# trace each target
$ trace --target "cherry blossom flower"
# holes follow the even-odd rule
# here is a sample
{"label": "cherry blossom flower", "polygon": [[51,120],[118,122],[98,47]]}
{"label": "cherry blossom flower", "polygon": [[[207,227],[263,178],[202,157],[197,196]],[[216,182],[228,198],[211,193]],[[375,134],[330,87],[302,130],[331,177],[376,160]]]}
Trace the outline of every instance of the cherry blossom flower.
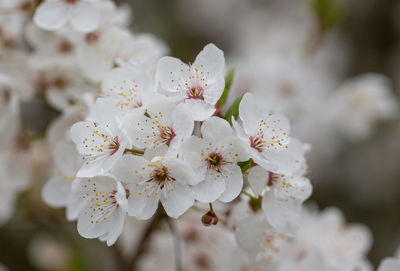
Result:
{"label": "cherry blossom flower", "polygon": [[108,246],[113,245],[121,233],[122,232],[128,207],[127,197],[129,197],[129,191],[126,190],[122,184],[109,177],[98,176],[100,177],[91,178],[77,179],[73,182],[72,191],[76,194],[87,200],[89,206],[79,215],[77,227],[79,234],[86,238],[99,238],[104,241],[106,241]]}
{"label": "cherry blossom flower", "polygon": [[67,23],[73,26],[78,32],[89,32],[95,30],[99,23],[99,11],[95,5],[96,0],[45,0],[37,9],[33,19],[36,25],[43,29],[52,31],[59,29],[67,24]]}
{"label": "cherry blossom flower", "polygon": [[182,104],[177,105],[164,99],[156,100],[158,99],[152,98],[156,101],[151,102],[148,106],[144,106],[127,116],[126,121],[126,125],[132,144],[140,148],[150,148],[155,149],[161,146],[169,146],[169,151],[171,152],[177,153],[179,148],[183,141],[185,139],[191,136],[194,128],[194,120],[187,106]]}
{"label": "cherry blossom flower", "polygon": [[54,160],[58,169],[42,189],[42,199],[50,206],[54,208],[66,207],[66,216],[68,221],[76,220],[85,206],[86,206],[86,201],[80,198],[79,196],[72,193],[72,184],[76,174],[82,163],[82,160],[77,151],[73,142],[69,141],[59,141],[55,146],[53,152]]}
{"label": "cherry blossom flower", "polygon": [[77,173],[77,177],[93,177],[109,171],[115,163],[123,154],[126,148],[129,147],[129,139],[123,127],[122,121],[119,109],[115,107],[113,101],[99,98],[93,110],[93,116],[92,120],[78,122],[71,127],[71,138],[77,146],[79,153],[83,155],[82,159],[84,163]]}
{"label": "cherry blossom flower", "polygon": [[111,172],[120,181],[125,183],[130,192],[128,211],[129,216],[134,216],[140,219],[148,219],[154,215],[160,201],[169,217],[177,218],[181,215],[194,204],[194,194],[189,185],[195,185],[200,181],[199,178],[190,166],[183,161],[173,157],[167,157],[155,156],[150,161],[142,157],[131,155],[124,155],[117,163]]}
{"label": "cherry blossom flower", "polygon": [[152,95],[154,95],[151,75],[149,75],[141,65],[131,65],[121,68],[116,68],[107,74],[102,84],[102,92],[105,97],[115,100],[116,106],[122,109],[131,110],[140,107],[145,103],[149,101]]}
{"label": "cherry blossom flower", "polygon": [[189,105],[193,112],[196,121],[202,121],[211,116],[215,111],[215,105],[222,93],[225,85],[224,76],[225,60],[224,53],[213,44],[208,44],[199,54],[196,58],[195,62],[191,65],[187,65],[177,58],[169,57],[164,57],[159,60],[157,68],[157,79],[160,85],[159,92],[176,101],[183,102]]}
{"label": "cherry blossom flower", "polygon": [[368,138],[373,132],[374,125],[379,121],[386,121],[394,118],[399,113],[398,105],[393,96],[392,86],[389,79],[382,75],[373,73],[364,74],[346,81],[335,93],[332,98],[333,105],[332,106],[336,113],[335,124],[341,133],[350,139],[356,140]]}
{"label": "cherry blossom flower", "polygon": [[237,164],[238,161],[244,161],[248,159],[246,152],[241,142],[234,134],[232,129],[227,121],[217,117],[211,117],[202,124],[201,131],[203,138],[195,136],[190,137],[184,144],[182,151],[183,157],[202,177],[202,182],[192,188],[198,201],[203,202],[212,202],[218,199],[224,202],[228,202],[236,198],[242,189],[243,183],[242,171]]}
{"label": "cherry blossom flower", "polygon": [[268,170],[275,172],[289,172],[297,170],[304,165],[304,147],[296,142],[292,144],[289,136],[290,128],[289,122],[285,116],[278,114],[272,114],[257,105],[256,98],[253,94],[247,93],[242,98],[239,108],[239,116],[242,123],[242,128],[237,122],[233,120],[233,125],[238,136],[243,141],[247,148],[250,156],[256,163]]}
{"label": "cherry blossom flower", "polygon": [[248,180],[252,190],[257,197],[262,195],[262,209],[266,218],[266,219],[274,231],[286,234],[290,236],[294,236],[300,225],[301,205],[311,195],[312,189],[310,181],[306,178],[300,175],[286,174],[281,173],[279,174],[273,173],[266,170],[259,166],[249,169]]}

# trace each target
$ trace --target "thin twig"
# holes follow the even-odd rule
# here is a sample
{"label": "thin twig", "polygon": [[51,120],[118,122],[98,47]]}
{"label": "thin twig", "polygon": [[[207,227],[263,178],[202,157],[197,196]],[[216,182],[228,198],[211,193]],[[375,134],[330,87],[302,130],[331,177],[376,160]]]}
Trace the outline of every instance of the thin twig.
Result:
{"label": "thin twig", "polygon": [[167,221],[169,227],[173,238],[174,247],[174,251],[175,261],[176,271],[182,271],[182,261],[181,240],[179,232],[174,222],[171,218],[168,218]]}
{"label": "thin twig", "polygon": [[159,207],[151,222],[150,222],[142,236],[136,251],[134,255],[132,257],[129,262],[129,267],[130,265],[132,267],[131,271],[136,271],[137,269],[137,263],[139,259],[143,254],[146,250],[147,245],[149,237],[150,237],[153,232],[158,226],[159,224],[166,215],[164,210],[163,208],[159,206]]}

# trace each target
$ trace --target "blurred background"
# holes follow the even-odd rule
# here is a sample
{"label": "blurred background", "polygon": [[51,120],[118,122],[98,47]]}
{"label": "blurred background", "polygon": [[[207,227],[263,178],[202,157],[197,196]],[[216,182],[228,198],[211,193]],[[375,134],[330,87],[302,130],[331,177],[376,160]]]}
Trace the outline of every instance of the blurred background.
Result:
{"label": "blurred background", "polygon": [[[310,203],[316,203],[319,207],[336,206],[342,210],[348,222],[367,224],[373,234],[374,242],[368,258],[376,266],[385,256],[392,255],[400,243],[400,120],[398,101],[400,76],[400,0],[179,0],[139,0],[131,1],[117,0],[117,4],[128,5],[132,10],[134,19],[131,28],[136,32],[149,32],[164,40],[170,48],[170,54],[180,58],[185,62],[193,62],[196,55],[208,42],[213,42],[225,52],[228,67],[236,67],[232,97],[247,91],[253,91],[262,94],[267,105],[277,111],[283,111],[293,121],[292,134],[313,146],[309,154],[310,174],[314,189]],[[60,262],[69,266],[69,270],[115,270],[113,259],[119,255],[96,240],[87,240],[78,236],[74,222],[65,222],[63,210],[50,209],[40,199],[41,184],[47,178],[40,172],[32,173],[39,181],[20,196],[15,214],[7,224],[0,228],[0,261],[14,270],[59,270]],[[31,104],[24,109],[23,126],[43,132],[58,113],[44,105]],[[46,142],[32,148],[31,154],[42,167],[50,163],[52,158],[45,156]],[[35,119],[36,105],[47,112],[45,121]],[[44,255],[53,259],[55,263],[39,260]],[[91,260],[81,258],[83,254],[92,255]],[[68,252],[60,243],[74,248]]]}

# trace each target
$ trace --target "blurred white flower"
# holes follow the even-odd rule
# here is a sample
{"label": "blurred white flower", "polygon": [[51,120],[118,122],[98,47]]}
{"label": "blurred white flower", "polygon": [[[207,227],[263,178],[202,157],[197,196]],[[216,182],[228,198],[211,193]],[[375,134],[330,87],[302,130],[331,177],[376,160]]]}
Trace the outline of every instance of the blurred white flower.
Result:
{"label": "blurred white flower", "polygon": [[389,79],[379,74],[370,73],[361,75],[346,82],[335,92],[334,97],[336,104],[336,108],[338,116],[336,125],[345,136],[353,140],[362,140],[367,138],[372,134],[374,126],[378,121],[386,121],[394,118],[398,112],[398,104],[394,97]]}
{"label": "blurred white flower", "polygon": [[257,102],[257,97],[250,93],[246,93],[241,100],[239,107],[239,115],[242,125],[233,120],[233,125],[238,136],[243,142],[248,150],[250,157],[258,164],[268,170],[275,172],[290,172],[295,170],[304,165],[304,149],[296,144],[290,144],[290,136],[289,138],[290,125],[288,120],[284,115],[268,113],[268,110],[260,106]]}
{"label": "blurred white flower", "polygon": [[302,203],[312,194],[312,186],[309,180],[301,175],[295,174],[277,174],[268,171],[259,166],[249,169],[248,180],[251,188],[256,196],[262,196],[262,209],[268,222],[274,231],[294,237],[301,223],[301,209]]}
{"label": "blurred white flower", "polygon": [[83,162],[77,151],[73,142],[69,141],[59,141],[53,148],[52,155],[57,168],[51,179],[47,181],[42,190],[42,198],[48,205],[54,208],[66,207],[66,216],[68,220],[76,220],[86,205],[86,201],[82,199],[78,196],[72,193],[72,183],[78,170]]}
{"label": "blurred white flower", "polygon": [[37,9],[33,19],[36,25],[46,30],[53,31],[59,29],[68,23],[78,31],[81,32],[89,32],[94,30],[98,26],[100,18],[99,11],[95,5],[96,0],[45,0]]}

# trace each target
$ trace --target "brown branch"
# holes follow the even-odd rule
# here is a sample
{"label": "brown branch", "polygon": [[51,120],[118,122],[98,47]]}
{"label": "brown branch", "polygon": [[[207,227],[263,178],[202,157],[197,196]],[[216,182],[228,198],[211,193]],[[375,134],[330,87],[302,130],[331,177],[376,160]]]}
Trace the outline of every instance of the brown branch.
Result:
{"label": "brown branch", "polygon": [[181,271],[183,270],[182,265],[182,258],[181,241],[180,234],[177,228],[173,219],[169,218],[167,220],[168,225],[172,235],[173,239],[174,248],[175,262],[176,271]]}
{"label": "brown branch", "polygon": [[143,234],[136,251],[127,264],[132,268],[125,271],[134,271],[138,270],[137,267],[137,263],[139,259],[143,254],[146,251],[147,247],[148,241],[151,235],[158,226],[162,220],[162,219],[167,217],[164,210],[160,205],[159,207],[148,226]]}

